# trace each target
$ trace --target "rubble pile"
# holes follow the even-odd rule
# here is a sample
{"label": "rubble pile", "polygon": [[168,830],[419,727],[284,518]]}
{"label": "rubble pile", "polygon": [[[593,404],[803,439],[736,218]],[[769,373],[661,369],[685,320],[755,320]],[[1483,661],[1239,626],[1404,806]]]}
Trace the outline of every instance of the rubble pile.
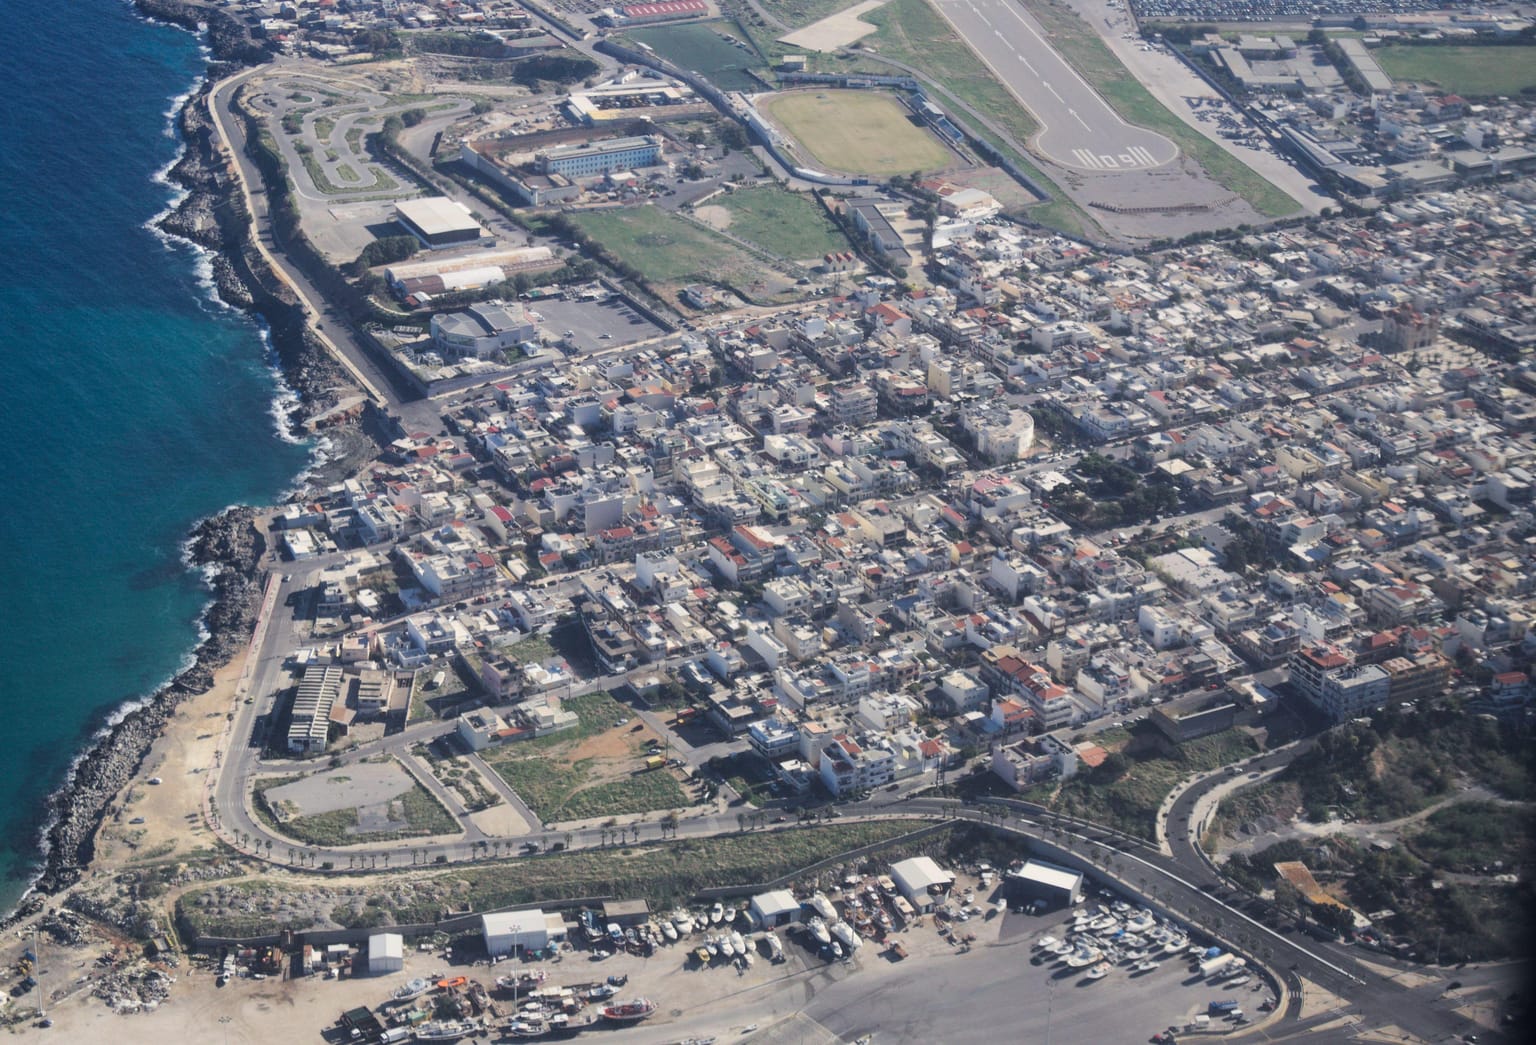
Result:
{"label": "rubble pile", "polygon": [[141,966],[136,969],[116,969],[104,976],[93,987],[92,996],[105,1002],[111,1009],[121,1014],[152,1011],[168,999],[171,984],[176,980],[158,968]]}
{"label": "rubble pile", "polygon": [[55,943],[62,946],[77,947],[85,945],[88,941],[88,927],[79,916],[68,910],[60,910],[49,913],[38,923],[38,927],[49,935]]}

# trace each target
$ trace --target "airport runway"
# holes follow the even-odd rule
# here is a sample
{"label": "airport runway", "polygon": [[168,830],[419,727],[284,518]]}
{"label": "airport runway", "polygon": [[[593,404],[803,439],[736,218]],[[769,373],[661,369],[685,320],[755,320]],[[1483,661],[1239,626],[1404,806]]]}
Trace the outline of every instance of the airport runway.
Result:
{"label": "airport runway", "polygon": [[935,6],[995,74],[1039,121],[1043,128],[1031,146],[1056,164],[1083,171],[1122,172],[1160,167],[1178,158],[1178,147],[1166,136],[1126,123],[1052,46],[1037,22],[1011,0],[934,0]]}

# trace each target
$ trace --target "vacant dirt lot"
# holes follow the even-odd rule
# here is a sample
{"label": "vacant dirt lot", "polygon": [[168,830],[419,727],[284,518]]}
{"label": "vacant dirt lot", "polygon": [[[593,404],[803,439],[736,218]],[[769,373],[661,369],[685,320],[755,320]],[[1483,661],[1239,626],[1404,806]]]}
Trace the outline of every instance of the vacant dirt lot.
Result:
{"label": "vacant dirt lot", "polygon": [[557,734],[487,753],[488,762],[543,821],[568,821],[686,807],[691,802],[671,769],[646,770],[649,744],[662,738],[640,720],[631,718],[627,708],[604,695],[593,695],[573,700],[568,706],[577,707],[582,723],[570,734]]}

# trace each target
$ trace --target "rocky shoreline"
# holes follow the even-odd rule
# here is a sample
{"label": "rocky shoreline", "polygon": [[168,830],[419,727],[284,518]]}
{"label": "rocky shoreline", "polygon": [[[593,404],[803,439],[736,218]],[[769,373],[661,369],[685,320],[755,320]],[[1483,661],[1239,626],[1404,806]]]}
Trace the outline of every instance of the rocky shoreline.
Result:
{"label": "rocky shoreline", "polygon": [[[208,570],[213,596],[201,619],[207,636],[195,647],[193,664],[97,736],[48,803],[42,867],[30,894],[0,928],[37,912],[45,894],[55,894],[79,881],[95,855],[95,833],[184,698],[208,690],[218,669],[238,655],[253,630],[260,600],[266,542],[255,524],[259,511],[250,507],[235,507],[198,522],[189,537],[187,555],[190,565]],[[285,382],[297,395],[307,414],[332,405],[350,380],[308,329],[299,302],[264,287],[279,286],[249,244],[249,218],[213,132],[206,102],[210,84],[242,67],[267,61],[271,54],[251,38],[243,25],[222,10],[189,0],[135,0],[136,8],[147,17],[193,30],[204,30],[214,59],[201,86],[188,99],[177,116],[184,151],[169,176],[189,193],[158,227],[212,252],[213,280],[221,300],[260,317],[267,325]]]}
{"label": "rocky shoreline", "polygon": [[103,733],[75,765],[67,784],[50,799],[51,825],[47,833],[45,867],[33,886],[40,893],[55,893],[77,881],[94,856],[96,830],[118,793],[127,785],[183,698],[210,688],[215,670],[239,653],[254,625],[260,599],[260,563],[266,543],[254,525],[258,509],[238,506],[201,521],[189,542],[188,559],[194,566],[209,567],[214,596],[202,619],[208,635],[197,647],[194,663]]}

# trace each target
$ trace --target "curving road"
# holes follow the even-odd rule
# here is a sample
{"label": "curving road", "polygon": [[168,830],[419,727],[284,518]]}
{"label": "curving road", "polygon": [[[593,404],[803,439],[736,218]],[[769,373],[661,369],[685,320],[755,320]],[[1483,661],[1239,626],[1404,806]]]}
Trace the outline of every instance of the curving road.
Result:
{"label": "curving road", "polygon": [[[1268,907],[1229,887],[1198,845],[1197,806],[1231,775],[1219,771],[1186,785],[1166,806],[1167,847],[1013,799],[992,800],[982,806],[882,792],[870,802],[838,807],[837,816],[848,819],[952,819],[978,821],[1017,837],[1059,847],[1094,869],[1093,873],[1224,940],[1277,971],[1286,987],[1284,1008],[1265,1028],[1270,1037],[1316,1032],[1315,1020],[1301,1020],[1302,979],[1349,1000],[1351,1013],[1362,1027],[1402,1026],[1430,1036],[1467,1033],[1475,1027],[1447,1004],[1442,988],[1408,988],[1361,962],[1357,949],[1286,935],[1263,923]],[[292,768],[291,762],[262,764],[258,725],[281,685],[285,652],[302,643],[294,612],[272,612],[310,597],[300,580],[272,578],[238,689],[223,759],[210,776],[208,818],[218,835],[243,853],[278,864],[316,867],[327,861],[338,871],[473,861],[516,852],[519,845],[544,851],[556,842],[570,848],[597,848],[614,840],[614,830],[596,826],[537,828],[512,838],[492,838],[461,816],[466,830],[456,837],[330,848],[299,845],[264,826],[249,809],[251,778]],[[396,757],[449,808],[461,813],[463,804],[408,753],[409,747],[453,731],[453,723],[433,720],[408,726],[404,731],[346,753],[345,762],[386,753]],[[675,832],[678,837],[699,838],[738,832],[757,810],[742,806],[703,810],[680,818]],[[1308,744],[1304,742],[1248,760],[1239,772],[1261,772],[1283,766]],[[626,839],[654,840],[666,834],[659,820],[623,823]],[[674,736],[672,748],[693,766],[706,762],[713,748],[695,748]],[[625,676],[610,676],[579,683],[579,692],[616,686]],[[765,826],[761,816],[757,824],[768,831],[797,830],[797,823]],[[321,572],[339,553],[307,565]],[[516,803],[531,826],[539,823],[520,801]],[[666,728],[657,717],[641,713],[654,727]]]}
{"label": "curving road", "polygon": [[[1455,999],[1447,994],[1442,978],[1413,988],[1364,966],[1363,961],[1424,975],[1430,967],[1403,964],[1376,952],[1367,952],[1350,945],[1279,934],[1265,928],[1271,937],[1288,942],[1291,953],[1302,952],[1310,958],[1282,971],[1293,994],[1293,1006],[1299,1016],[1300,985],[1297,974],[1347,999],[1355,1018],[1352,1035],[1397,1026],[1433,1041],[1450,1041],[1479,1028],[1454,1010]],[[1202,891],[1250,917],[1289,927],[1290,920],[1266,902],[1231,885],[1199,844],[1214,804],[1206,801],[1231,778],[1222,770],[1194,779],[1172,798],[1159,828],[1165,828],[1170,860]],[[1239,773],[1267,775],[1282,768],[1312,747],[1314,740],[1306,739],[1237,764]],[[1347,972],[1354,982],[1340,982],[1336,976],[1317,975],[1317,963]],[[1457,972],[1466,981],[1477,974]]]}

